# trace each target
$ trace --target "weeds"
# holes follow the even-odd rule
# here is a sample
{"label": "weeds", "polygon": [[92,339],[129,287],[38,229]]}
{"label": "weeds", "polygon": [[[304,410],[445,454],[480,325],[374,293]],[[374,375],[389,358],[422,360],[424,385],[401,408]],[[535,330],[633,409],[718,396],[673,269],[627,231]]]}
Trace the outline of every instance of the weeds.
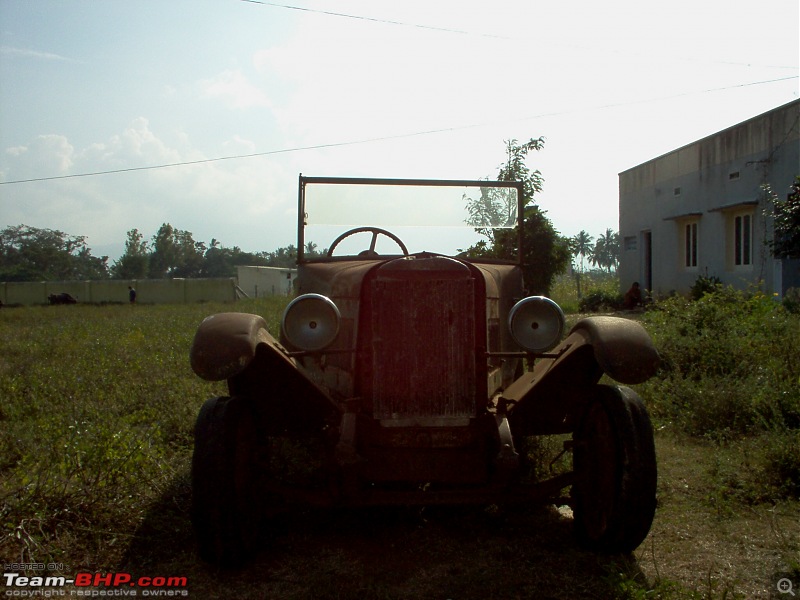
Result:
{"label": "weeds", "polygon": [[[274,333],[286,299],[243,301],[236,305],[63,307],[13,309],[0,312],[0,540],[0,559],[6,562],[61,562],[77,568],[119,568],[126,552],[133,552],[132,570],[158,568],[189,575],[200,597],[267,597],[267,589],[282,597],[311,597],[308,581],[322,588],[335,579],[345,597],[400,597],[415,585],[420,597],[470,597],[531,596],[563,588],[563,597],[666,598],[738,598],[732,587],[736,577],[748,576],[751,588],[768,577],[773,561],[784,570],[798,571],[796,504],[783,499],[797,497],[800,478],[800,319],[771,298],[721,289],[693,303],[676,297],[657,304],[641,316],[663,358],[659,376],[638,387],[659,429],[675,432],[675,449],[667,450],[673,436],[660,435],[663,452],[672,452],[660,465],[659,512],[649,544],[662,565],[648,575],[641,569],[647,559],[624,561],[580,553],[571,544],[569,520],[549,513],[523,512],[485,522],[465,522],[464,513],[446,511],[426,525],[360,525],[363,515],[314,532],[301,520],[293,525],[270,560],[223,582],[194,558],[187,512],[190,499],[188,469],[196,412],[207,397],[226,394],[225,385],[200,381],[188,367],[188,351],[194,331],[205,316],[225,309],[262,314]],[[526,449],[541,478],[569,467],[560,456],[562,439],[541,439]],[[579,309],[574,280],[564,277],[555,284],[552,297],[570,311]],[[619,293],[615,278],[585,273],[585,289]],[[760,548],[750,544],[760,525],[751,516],[765,513],[766,534],[778,541]],[[701,555],[717,548],[738,563],[737,570],[720,576],[719,557]],[[762,572],[749,573],[754,552],[764,564]],[[485,574],[505,572],[501,581]]]}
{"label": "weeds", "polygon": [[[210,384],[197,378],[189,368],[188,352],[195,329],[206,315],[231,309],[230,305],[156,306],[100,306],[80,305],[3,310],[0,320],[0,342],[4,359],[0,364],[0,508],[0,559],[6,562],[36,562],[85,561],[109,552],[107,539],[116,539],[119,531],[133,531],[142,516],[144,506],[184,469],[191,451],[194,421],[200,404],[209,396],[226,394],[225,384]],[[275,328],[285,297],[241,303],[236,308],[264,314]],[[68,548],[83,548],[78,555],[66,556]]]}
{"label": "weeds", "polygon": [[643,323],[652,336],[662,358],[660,374],[640,387],[640,393],[649,400],[652,415],[661,426],[668,425],[694,436],[704,437],[721,445],[728,445],[744,438],[757,439],[764,450],[758,453],[758,482],[744,494],[749,498],[761,500],[784,496],[798,497],[800,454],[798,450],[798,432],[800,425],[800,318],[783,309],[779,303],[759,292],[748,293],[716,286],[694,302],[675,296],[658,304],[643,316]]}
{"label": "weeds", "polygon": [[621,309],[623,305],[623,297],[620,293],[615,294],[604,290],[592,290],[579,300],[579,309],[581,313],[607,311],[612,311]]}
{"label": "weeds", "polygon": [[789,312],[795,314],[800,314],[800,288],[792,287],[787,290],[782,301],[784,308]]}
{"label": "weeds", "polygon": [[551,299],[557,302],[566,313],[575,313],[584,311],[580,306],[581,300],[595,294],[600,294],[604,297],[615,298],[621,295],[619,281],[616,273],[607,273],[602,271],[595,270],[580,274],[581,282],[581,288],[584,292],[579,298],[576,274],[562,274],[555,279],[549,293]]}

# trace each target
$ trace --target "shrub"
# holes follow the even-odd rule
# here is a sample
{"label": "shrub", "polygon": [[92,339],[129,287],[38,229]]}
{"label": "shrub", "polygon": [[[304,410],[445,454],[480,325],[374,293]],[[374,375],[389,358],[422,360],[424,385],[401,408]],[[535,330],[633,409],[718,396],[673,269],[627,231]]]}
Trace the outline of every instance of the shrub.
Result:
{"label": "shrub", "polygon": [[770,441],[763,457],[763,469],[771,475],[765,485],[791,495],[800,495],[800,453],[798,440],[800,427],[800,318],[760,292],[748,293],[720,287],[695,301],[672,297],[659,303],[641,319],[650,333],[662,359],[662,364],[658,375],[640,387],[640,392],[648,401],[656,424],[667,425],[694,436],[702,436],[722,444],[746,436],[763,436]]}
{"label": "shrub", "polygon": [[579,300],[579,308],[580,312],[594,312],[614,310],[621,308],[623,301],[622,295],[604,290],[592,290]]}
{"label": "shrub", "polygon": [[766,456],[766,473],[769,481],[785,495],[800,498],[800,430],[793,430],[772,435],[767,443]]}
{"label": "shrub", "polygon": [[722,282],[717,276],[708,276],[707,274],[698,276],[695,282],[690,289],[690,297],[694,300],[698,300],[708,293],[714,293],[722,288]]}
{"label": "shrub", "polygon": [[800,288],[793,287],[788,289],[784,295],[782,304],[787,311],[793,314],[800,314]]}

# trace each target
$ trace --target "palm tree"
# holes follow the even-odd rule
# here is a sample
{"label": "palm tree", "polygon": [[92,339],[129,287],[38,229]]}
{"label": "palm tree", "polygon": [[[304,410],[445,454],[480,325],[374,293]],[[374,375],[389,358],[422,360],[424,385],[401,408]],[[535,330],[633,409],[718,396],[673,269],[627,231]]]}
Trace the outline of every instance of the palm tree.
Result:
{"label": "palm tree", "polygon": [[593,238],[585,230],[581,230],[578,234],[572,237],[570,241],[570,248],[574,257],[580,256],[580,260],[576,272],[577,292],[578,298],[582,298],[581,283],[581,274],[584,270],[585,260],[586,256],[592,253],[592,245]]}
{"label": "palm tree", "polygon": [[599,235],[593,250],[590,256],[590,262],[595,265],[601,268],[605,268],[609,273],[616,268],[619,262],[619,254],[620,250],[619,233],[607,228],[604,234]]}

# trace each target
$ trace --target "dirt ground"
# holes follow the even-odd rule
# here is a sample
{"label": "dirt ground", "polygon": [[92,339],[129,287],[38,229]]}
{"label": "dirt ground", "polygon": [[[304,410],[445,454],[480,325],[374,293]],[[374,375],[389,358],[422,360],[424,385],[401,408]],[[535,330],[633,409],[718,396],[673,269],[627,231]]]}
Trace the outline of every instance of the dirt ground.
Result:
{"label": "dirt ground", "polygon": [[293,599],[377,599],[680,598],[775,598],[776,573],[800,562],[800,503],[747,506],[718,499],[709,477],[715,458],[712,447],[658,433],[656,440],[659,460],[659,505],[650,535],[635,553],[629,556],[600,556],[580,550],[573,539],[570,510],[551,506],[516,508],[489,507],[302,512],[282,521],[253,562],[238,570],[220,571],[197,560],[187,513],[191,495],[186,480],[179,481],[151,510],[125,550],[117,569],[140,575],[187,576],[190,598]]}

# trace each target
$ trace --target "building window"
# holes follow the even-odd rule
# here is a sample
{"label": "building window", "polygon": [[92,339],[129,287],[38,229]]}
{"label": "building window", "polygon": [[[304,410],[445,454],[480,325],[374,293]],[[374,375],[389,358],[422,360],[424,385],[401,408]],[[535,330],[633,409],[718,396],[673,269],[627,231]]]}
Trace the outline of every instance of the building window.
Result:
{"label": "building window", "polygon": [[684,224],[684,266],[687,268],[693,268],[697,267],[698,231],[698,225],[697,221],[693,221]]}
{"label": "building window", "polygon": [[734,245],[734,266],[748,266],[752,264],[752,219],[751,214],[741,214],[735,216],[733,220],[734,228],[734,233],[733,237]]}
{"label": "building window", "polygon": [[636,236],[626,236],[624,239],[624,247],[625,251],[633,251],[637,250],[637,240]]}

